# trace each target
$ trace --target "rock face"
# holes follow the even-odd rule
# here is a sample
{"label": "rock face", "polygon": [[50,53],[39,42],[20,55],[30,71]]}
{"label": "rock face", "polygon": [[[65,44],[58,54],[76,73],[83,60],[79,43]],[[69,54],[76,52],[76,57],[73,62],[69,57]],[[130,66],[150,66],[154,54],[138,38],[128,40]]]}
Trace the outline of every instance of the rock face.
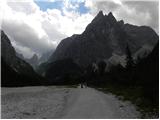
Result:
{"label": "rock face", "polygon": [[43,54],[42,54],[40,58],[38,58],[37,54],[32,54],[34,55],[30,58],[26,58],[22,55],[24,54],[18,53],[16,53],[16,56],[30,64],[35,70],[37,70],[39,66],[40,65],[45,62],[47,62],[50,56],[52,55],[53,51],[49,51],[47,52]]}
{"label": "rock face", "polygon": [[39,60],[37,54],[34,54],[30,59],[26,59],[27,62],[35,69],[39,64]]}
{"label": "rock face", "polygon": [[23,60],[25,60],[24,56],[23,55],[23,54],[16,52],[16,56]]}
{"label": "rock face", "polygon": [[43,54],[42,55],[39,59],[39,64],[36,69],[35,69],[38,74],[44,76],[47,68],[48,68],[48,64],[47,66],[48,63],[47,62],[52,54],[53,53],[52,49],[51,51],[49,51]]}
{"label": "rock face", "polygon": [[37,75],[33,69],[28,63],[16,56],[17,55],[15,49],[13,48],[11,43],[9,39],[6,34],[2,31],[1,32],[1,50],[2,68],[2,86],[19,86],[34,85],[38,85],[42,84],[40,82],[41,77]]}
{"label": "rock face", "polygon": [[54,61],[63,59],[67,58],[71,58],[79,65],[83,67],[84,67],[94,62],[96,62],[103,59],[109,59],[114,54],[120,55],[120,56],[125,54],[125,50],[128,43],[130,49],[133,54],[138,50],[144,45],[147,45],[153,48],[155,44],[156,44],[158,40],[158,36],[152,28],[145,26],[136,26],[128,24],[124,24],[123,20],[119,21],[116,20],[112,13],[110,13],[107,15],[103,15],[102,11],[101,10],[98,14],[86,28],[84,32],[80,35],[74,35],[63,40],[61,42],[58,46],[55,51],[52,55],[49,60],[49,62],[54,62]]}
{"label": "rock face", "polygon": [[50,57],[54,51],[55,50],[50,50],[52,51],[49,51],[45,53],[43,53],[41,57],[39,59],[39,64],[46,62],[47,62]]}

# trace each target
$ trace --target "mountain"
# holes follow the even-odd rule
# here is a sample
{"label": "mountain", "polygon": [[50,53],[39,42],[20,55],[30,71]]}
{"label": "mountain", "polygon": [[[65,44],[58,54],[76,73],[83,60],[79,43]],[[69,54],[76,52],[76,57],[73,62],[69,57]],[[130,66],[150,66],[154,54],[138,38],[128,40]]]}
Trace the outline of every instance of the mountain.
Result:
{"label": "mountain", "polygon": [[27,59],[25,59],[27,63],[28,62],[35,70],[39,64],[39,59],[37,55],[38,54],[34,54],[30,59],[25,58]]}
{"label": "mountain", "polygon": [[138,59],[147,57],[152,51],[153,48],[149,46],[146,45],[142,46],[139,50],[138,49],[134,55],[134,59],[138,60],[136,59]]}
{"label": "mountain", "polygon": [[23,60],[25,60],[24,56],[23,55],[23,54],[16,52],[16,56]]}
{"label": "mountain", "polygon": [[39,65],[40,67],[42,63],[43,65],[43,63],[48,61],[49,58],[53,52],[54,51],[49,51],[47,52],[42,54],[40,58],[38,58],[37,54],[33,54],[33,56],[32,57],[28,59],[29,58],[24,58],[22,54],[18,54],[17,56],[21,58],[30,64],[34,69],[35,70],[37,71],[39,69]]}
{"label": "mountain", "polygon": [[88,65],[104,59],[107,60],[112,57],[113,53],[115,55],[121,56],[125,55],[126,46],[128,45],[130,49],[132,54],[134,54],[140,49],[144,46],[149,46],[153,49],[154,45],[158,42],[158,36],[152,28],[145,26],[137,26],[129,24],[124,24],[123,20],[117,21],[116,19],[111,12],[107,15],[103,15],[103,11],[100,11],[97,15],[87,27],[83,33],[79,35],[73,35],[61,41],[52,55],[49,60],[49,62],[53,62],[59,60],[66,59],[64,58],[69,58],[73,59],[73,61],[82,67],[86,67]]}
{"label": "mountain", "polygon": [[136,69],[135,75],[134,76],[134,80],[136,80],[136,83],[139,84],[143,85],[144,86],[145,94],[146,97],[150,98],[153,103],[157,103],[158,105],[159,101],[159,98],[158,100],[159,96],[159,44],[158,42],[150,54],[146,57],[141,59],[137,65],[135,69]]}
{"label": "mountain", "polygon": [[17,54],[10,41],[6,34],[2,31],[1,32],[1,55],[2,63],[1,61],[2,67],[2,86],[21,86],[36,85],[40,85],[42,82],[42,78],[38,75],[37,75],[33,69],[28,63],[21,59],[22,58],[17,57]]}
{"label": "mountain", "polygon": [[48,63],[47,62],[52,54],[53,53],[52,49],[51,51],[49,51],[43,54],[42,55],[39,59],[39,64],[36,69],[35,69],[38,74],[44,76],[45,75],[45,71],[46,71],[48,67]]}
{"label": "mountain", "polygon": [[54,51],[55,50],[50,50],[52,51],[49,51],[45,53],[43,53],[41,57],[39,59],[39,64],[46,62],[47,62],[50,57]]}
{"label": "mountain", "polygon": [[74,63],[72,59],[62,59],[64,60],[59,60],[52,63],[48,64],[48,69],[47,69],[45,77],[50,81],[50,84],[75,84],[79,82],[79,79],[81,75],[81,70],[79,66],[75,63]]}

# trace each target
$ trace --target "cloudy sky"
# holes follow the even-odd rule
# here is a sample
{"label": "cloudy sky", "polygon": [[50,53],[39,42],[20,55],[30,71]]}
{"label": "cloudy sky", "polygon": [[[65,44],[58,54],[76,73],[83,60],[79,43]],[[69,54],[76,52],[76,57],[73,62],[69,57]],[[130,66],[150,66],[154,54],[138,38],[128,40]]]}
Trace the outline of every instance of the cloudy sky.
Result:
{"label": "cloudy sky", "polygon": [[2,0],[0,3],[0,15],[1,29],[5,31],[5,32],[9,37],[11,41],[17,52],[22,53],[25,57],[30,58],[35,52],[39,55],[51,50],[55,49],[61,40],[65,38],[74,34],[79,34],[83,32],[88,23],[90,23],[95,16],[99,11],[99,10],[103,10],[104,14],[108,14],[111,11],[118,21],[119,20],[123,19],[125,23],[130,23],[136,25],[146,25],[152,27],[158,34],[159,11],[158,0],[145,0],[147,1],[141,0],[110,0]]}

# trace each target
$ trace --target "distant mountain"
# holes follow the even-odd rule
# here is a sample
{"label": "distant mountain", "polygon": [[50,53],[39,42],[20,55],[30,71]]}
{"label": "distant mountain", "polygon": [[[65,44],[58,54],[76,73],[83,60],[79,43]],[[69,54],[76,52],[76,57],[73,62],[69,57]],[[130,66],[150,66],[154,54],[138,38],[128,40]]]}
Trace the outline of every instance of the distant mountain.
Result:
{"label": "distant mountain", "polygon": [[116,58],[118,57],[113,57],[113,55],[122,56],[124,56],[127,43],[132,53],[133,54],[134,54],[144,46],[148,46],[153,49],[154,45],[158,42],[158,36],[155,31],[151,28],[146,26],[137,26],[129,24],[124,24],[123,20],[117,21],[111,12],[107,15],[103,15],[103,11],[100,11],[97,15],[87,27],[83,33],[79,35],[74,35],[63,40],[60,43],[53,54],[52,55],[49,60],[49,62],[53,62],[59,60],[61,60],[67,58],[72,58],[74,62],[81,66],[82,67],[84,67],[95,62],[102,60],[107,60],[111,58]]}
{"label": "distant mountain", "polygon": [[26,62],[28,62],[35,70],[39,64],[39,59],[37,55],[38,54],[34,54],[30,59],[25,58]]}
{"label": "distant mountain", "polygon": [[52,51],[49,51],[45,53],[43,53],[41,57],[39,59],[39,64],[43,63],[48,61],[48,60],[51,56],[53,54],[54,50],[50,50]]}
{"label": "distant mountain", "polygon": [[6,34],[2,31],[1,32],[1,48],[2,70],[2,86],[19,86],[36,85],[40,85],[42,82],[42,78],[37,74],[35,72],[31,66],[26,62],[17,56],[17,54],[10,41]]}
{"label": "distant mountain", "polygon": [[48,52],[42,54],[40,58],[36,55],[38,54],[33,54],[33,56],[32,57],[28,59],[29,58],[24,58],[23,55],[19,54],[18,53],[18,57],[22,58],[24,60],[30,64],[34,69],[35,70],[40,69],[38,67],[43,63],[48,61],[49,57],[52,55],[53,51],[52,49],[52,51],[48,51]]}
{"label": "distant mountain", "polygon": [[23,54],[16,52],[16,56],[23,60],[25,60],[24,56],[23,55]]}
{"label": "distant mountain", "polygon": [[51,51],[53,50],[49,51],[43,54],[42,55],[39,59],[39,64],[36,69],[35,69],[37,73],[43,76],[44,76],[46,71],[48,67],[48,63],[47,62],[51,56],[54,51],[55,50]]}

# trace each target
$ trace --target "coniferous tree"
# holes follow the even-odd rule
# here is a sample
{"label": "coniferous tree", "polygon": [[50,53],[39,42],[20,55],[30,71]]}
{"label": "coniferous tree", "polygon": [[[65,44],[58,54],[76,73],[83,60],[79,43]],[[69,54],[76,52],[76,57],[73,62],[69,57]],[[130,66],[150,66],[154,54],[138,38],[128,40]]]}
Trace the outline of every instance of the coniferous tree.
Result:
{"label": "coniferous tree", "polygon": [[127,43],[126,52],[126,67],[127,69],[131,69],[134,65],[134,63],[130,49],[128,44]]}
{"label": "coniferous tree", "polygon": [[128,44],[127,43],[126,52],[126,71],[127,69],[126,74],[127,80],[126,78],[127,82],[126,80],[127,83],[132,85],[132,83],[133,85],[135,81],[133,80],[134,72],[134,63],[130,49]]}
{"label": "coniferous tree", "polygon": [[104,61],[100,61],[98,64],[99,71],[100,75],[103,75],[105,73],[106,63]]}

